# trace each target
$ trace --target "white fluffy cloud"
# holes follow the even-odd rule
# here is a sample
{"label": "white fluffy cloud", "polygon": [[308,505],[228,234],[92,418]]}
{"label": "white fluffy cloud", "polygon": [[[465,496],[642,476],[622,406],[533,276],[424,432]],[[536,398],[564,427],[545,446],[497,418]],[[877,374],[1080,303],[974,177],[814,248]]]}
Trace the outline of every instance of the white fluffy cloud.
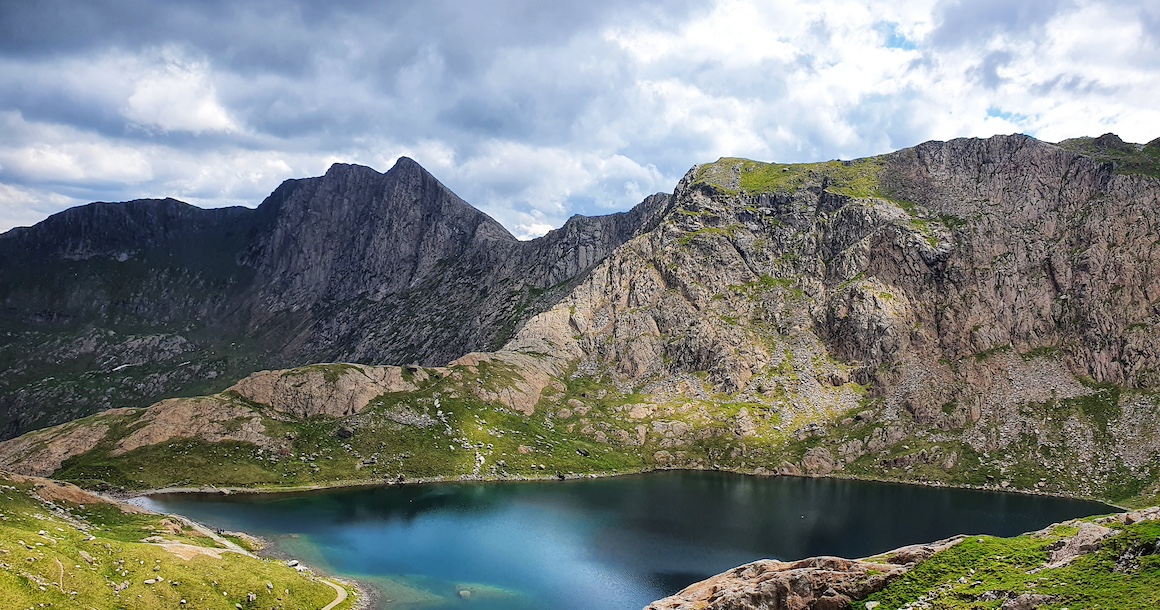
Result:
{"label": "white fluffy cloud", "polygon": [[131,95],[127,98],[124,113],[127,119],[143,127],[165,131],[186,131],[197,134],[207,131],[234,131],[237,127],[217,99],[215,87],[210,80],[209,65],[205,62],[189,61],[173,50],[164,50],[156,66],[151,66],[136,76]]}
{"label": "white fluffy cloud", "polygon": [[75,202],[170,195],[201,205],[257,205],[282,179],[321,174],[332,161],[363,163],[384,171],[402,154],[416,159],[461,196],[501,221],[522,239],[541,234],[573,215],[626,209],[654,191],[668,191],[691,165],[727,155],[784,161],[803,161],[871,155],[934,139],[1025,132],[1047,141],[1111,131],[1138,143],[1160,136],[1160,8],[1144,0],[1007,1],[755,0],[526,3],[510,0],[463,4],[450,0],[321,8],[292,1],[265,7],[239,5],[223,20],[220,7],[125,0],[118,6],[51,17],[21,3],[0,3],[0,229],[31,222]]}

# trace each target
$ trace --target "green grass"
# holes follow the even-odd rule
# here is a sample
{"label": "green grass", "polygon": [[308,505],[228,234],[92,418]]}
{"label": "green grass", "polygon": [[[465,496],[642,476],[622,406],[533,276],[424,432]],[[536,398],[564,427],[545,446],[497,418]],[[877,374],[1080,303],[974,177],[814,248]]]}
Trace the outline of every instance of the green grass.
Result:
{"label": "green grass", "polygon": [[[219,559],[204,554],[184,560],[156,544],[141,541],[159,534],[167,540],[213,548],[216,542],[160,514],[127,514],[109,503],[78,505],[61,500],[49,505],[34,494],[32,484],[0,477],[0,608],[56,607],[147,610],[177,607],[235,609],[237,603],[246,610],[269,607],[318,609],[335,598],[334,590],[308,574],[300,574],[280,562],[224,552]],[[338,607],[346,610],[353,607],[353,597]],[[145,579],[165,578],[159,583],[145,584]],[[253,603],[246,598],[251,591],[257,597]]]}
{"label": "green grass", "polygon": [[[1046,564],[1050,545],[1058,540],[1075,533],[1075,527],[1057,527],[1044,537],[1025,535],[1012,538],[971,537],[952,548],[937,554],[880,591],[852,606],[864,610],[866,601],[878,601],[880,610],[895,610],[924,596],[932,608],[951,609],[998,609],[1006,598],[1002,597],[988,601],[987,592],[1035,593],[1053,596],[1055,600],[1039,607],[1043,610],[1078,609],[1136,609],[1160,607],[1160,556],[1153,553],[1160,536],[1160,523],[1144,522],[1121,528],[1121,532],[1106,541],[1102,549],[1093,554],[1084,555],[1064,567],[1032,572]],[[1132,550],[1148,552],[1134,565],[1117,566],[1117,559]]]}
{"label": "green grass", "polygon": [[1091,389],[1091,393],[1062,401],[1068,407],[1075,406],[1095,425],[1102,434],[1107,435],[1109,422],[1118,419],[1121,413],[1119,405],[1120,395],[1120,387],[1111,383],[1099,383],[1085,379],[1085,384]]}
{"label": "green grass", "polygon": [[800,164],[765,163],[739,158],[723,158],[712,164],[706,164],[699,169],[695,183],[709,184],[732,194],[740,192],[724,181],[725,174],[734,166],[740,171],[739,184],[741,193],[758,194],[788,193],[813,183],[819,183],[828,191],[854,198],[885,197],[881,191],[879,177],[885,165],[881,158],[868,158],[851,161],[834,161]]}
{"label": "green grass", "polygon": [[1014,349],[1009,345],[999,345],[974,354],[975,361],[980,363],[985,362],[995,356],[1008,353]]}

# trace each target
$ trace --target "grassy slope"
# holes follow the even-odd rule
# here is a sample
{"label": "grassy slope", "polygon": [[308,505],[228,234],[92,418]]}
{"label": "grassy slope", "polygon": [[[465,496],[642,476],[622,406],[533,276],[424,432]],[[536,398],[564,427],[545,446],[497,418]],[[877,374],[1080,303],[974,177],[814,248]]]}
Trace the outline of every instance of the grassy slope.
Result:
{"label": "grassy slope", "polygon": [[[1053,596],[1054,600],[1037,607],[1042,610],[1083,609],[1139,609],[1160,607],[1160,554],[1156,554],[1156,546],[1160,539],[1160,522],[1149,521],[1127,526],[1109,525],[1122,531],[1106,541],[1098,552],[1081,556],[1064,567],[1032,572],[1046,563],[1051,544],[1076,532],[1076,527],[1067,525],[1055,526],[1046,537],[1029,534],[1011,538],[973,537],[931,558],[884,589],[853,606],[860,610],[870,601],[880,602],[879,610],[894,610],[923,598],[932,609],[999,609],[1008,597],[1002,593],[1021,594],[1029,593]],[[1137,562],[1121,561],[1122,556],[1133,553],[1142,554]]]}
{"label": "grassy slope", "polygon": [[[829,191],[851,197],[886,197],[879,189],[879,176],[886,165],[880,156],[850,161],[834,161],[798,164],[765,163],[739,158],[723,158],[714,163],[701,166],[696,174],[695,183],[711,184],[733,195],[743,192],[750,194],[777,193],[788,193],[799,189],[809,181],[821,180]],[[735,187],[732,178],[736,171],[737,183]]]}
{"label": "grassy slope", "polygon": [[[668,466],[717,467],[748,471],[799,458],[808,445],[794,441],[778,415],[763,404],[734,402],[722,394],[710,400],[649,403],[656,411],[640,418],[630,417],[631,409],[646,399],[644,395],[620,392],[607,380],[584,375],[569,376],[562,392],[549,387],[533,415],[526,416],[480,400],[465,390],[474,383],[503,384],[509,372],[485,369],[475,374],[457,366],[455,375],[444,378],[434,377],[416,392],[382,395],[358,416],[341,419],[318,417],[302,420],[264,418],[267,436],[287,440],[284,449],[267,451],[245,442],[209,443],[188,438],[146,447],[115,457],[109,456],[117,440],[135,429],[140,411],[123,415],[97,415],[87,419],[111,425],[109,439],[90,452],[70,459],[52,476],[89,488],[117,491],[208,485],[223,487],[282,488],[389,480],[473,477],[493,479],[628,473]],[[702,432],[685,436],[689,443],[677,446],[654,426],[682,424]],[[757,434],[743,439],[734,431],[734,420],[745,408],[757,423]],[[648,442],[639,445],[640,426],[648,430]]]}
{"label": "grassy slope", "polygon": [[[116,609],[178,608],[184,598],[187,607],[234,609],[238,603],[243,608],[320,608],[334,599],[333,588],[280,562],[225,552],[220,559],[202,555],[184,561],[158,545],[140,541],[160,533],[166,540],[217,548],[215,541],[186,527],[177,535],[170,521],[158,514],[127,514],[111,504],[78,505],[60,500],[48,505],[33,492],[33,484],[0,477],[0,608],[56,607]],[[162,583],[144,584],[145,579],[165,578]],[[350,609],[354,600],[348,600],[338,607]],[[249,602],[246,595],[254,592],[257,601]],[[114,589],[124,583],[128,586],[119,592]]]}
{"label": "grassy slope", "polygon": [[[479,376],[468,375],[462,380],[436,378],[418,392],[382,395],[358,417],[339,419],[323,417],[287,421],[268,418],[264,421],[269,436],[289,439],[285,450],[268,452],[246,443],[207,443],[195,440],[182,440],[142,448],[115,458],[108,455],[112,441],[67,462],[53,477],[90,487],[136,489],[203,485],[250,487],[295,487],[343,482],[395,480],[401,473],[407,479],[449,477],[477,474],[488,478],[553,477],[559,474],[634,472],[647,467],[638,453],[600,444],[565,430],[567,424],[555,421],[542,410],[530,417],[484,403],[460,390],[467,384],[476,383]],[[575,394],[583,393],[584,381],[579,380]],[[344,438],[343,429],[353,431],[351,438]],[[477,470],[477,454],[485,458]]]}
{"label": "grassy slope", "polygon": [[[568,378],[562,392],[549,388],[533,416],[526,416],[472,397],[463,388],[481,382],[501,384],[507,372],[487,371],[472,375],[463,370],[459,379],[434,377],[417,392],[381,395],[362,415],[341,419],[322,417],[300,420],[264,418],[268,436],[286,440],[283,449],[264,450],[247,443],[179,439],[110,457],[115,441],[135,429],[140,412],[90,417],[110,425],[110,439],[90,452],[68,460],[53,476],[85,487],[114,491],[209,485],[272,489],[364,482],[450,478],[511,479],[625,473],[666,467],[721,468],[745,472],[775,471],[783,462],[800,463],[808,450],[821,446],[836,456],[841,443],[882,433],[883,424],[854,416],[875,404],[867,398],[851,411],[831,413],[817,422],[783,421],[781,413],[764,403],[734,402],[729,395],[667,403],[639,394],[621,392],[606,380],[580,374]],[[834,476],[986,487],[1008,481],[1010,489],[1090,497],[1133,507],[1155,503],[1155,477],[1112,479],[1094,488],[1081,487],[1085,482],[1040,466],[1038,444],[1031,442],[986,455],[957,440],[912,436],[852,462]],[[1062,401],[1052,409],[1099,415],[1111,408],[1097,400],[1119,398],[1097,393],[1083,400]],[[676,445],[656,428],[676,424],[696,430]],[[756,432],[743,438],[735,432],[741,409],[748,411]],[[808,423],[819,424],[820,434],[802,439],[792,434]],[[645,403],[653,412],[633,418],[632,409]],[[648,441],[639,445],[641,427],[647,430]]]}

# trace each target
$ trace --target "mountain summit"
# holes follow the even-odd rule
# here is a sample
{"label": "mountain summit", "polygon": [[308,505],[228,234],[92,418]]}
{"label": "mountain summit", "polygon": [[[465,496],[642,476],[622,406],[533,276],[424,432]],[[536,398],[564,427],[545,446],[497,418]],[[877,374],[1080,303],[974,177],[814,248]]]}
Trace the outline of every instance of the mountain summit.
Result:
{"label": "mountain summit", "polygon": [[502,225],[459,198],[413,160],[403,157],[386,174],[359,165],[335,164],[321,177],[285,181],[258,208],[201,209],[172,199],[90,204],[60,212],[36,225],[0,234],[0,320],[6,339],[0,346],[0,427],[6,436],[112,407],[144,405],[166,396],[216,391],[254,370],[336,360],[365,362],[441,364],[467,352],[498,347],[527,318],[564,293],[567,283],[639,231],[667,204],[668,196],[652,196],[632,212],[594,218],[575,217],[564,227],[529,243],[517,240]]}

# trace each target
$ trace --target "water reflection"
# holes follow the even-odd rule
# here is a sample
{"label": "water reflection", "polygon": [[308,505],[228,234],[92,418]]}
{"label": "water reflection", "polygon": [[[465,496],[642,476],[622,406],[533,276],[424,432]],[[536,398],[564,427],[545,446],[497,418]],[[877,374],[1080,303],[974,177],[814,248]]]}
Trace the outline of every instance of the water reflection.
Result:
{"label": "water reflection", "polygon": [[[370,579],[396,599],[415,599],[389,607],[558,608],[637,608],[697,580],[758,558],[795,559],[815,555],[866,556],[907,544],[931,541],[959,533],[1017,534],[1063,519],[1112,510],[1099,504],[1043,497],[838,480],[752,477],[710,472],[672,472],[610,479],[528,484],[448,484],[339,490],[275,496],[159,496],[149,500],[159,509],[177,512],[218,527],[250,531],[272,538],[281,549],[341,574]],[[480,592],[463,601],[457,594],[462,586]]]}

